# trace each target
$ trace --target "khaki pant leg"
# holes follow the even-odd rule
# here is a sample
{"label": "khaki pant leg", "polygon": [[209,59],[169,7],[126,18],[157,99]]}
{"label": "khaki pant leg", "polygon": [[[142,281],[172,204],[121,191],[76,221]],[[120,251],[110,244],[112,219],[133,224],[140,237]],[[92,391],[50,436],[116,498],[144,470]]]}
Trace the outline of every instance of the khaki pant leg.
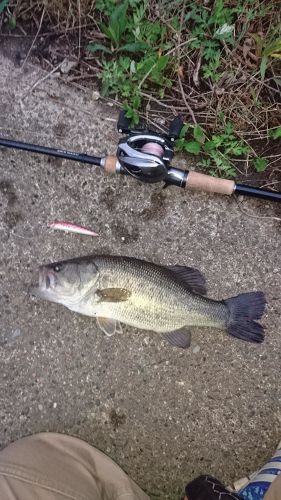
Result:
{"label": "khaki pant leg", "polygon": [[149,500],[148,496],[125,474],[120,467],[100,451],[92,447],[82,440],[64,435],[52,433],[42,433],[16,441],[0,452],[0,500]]}

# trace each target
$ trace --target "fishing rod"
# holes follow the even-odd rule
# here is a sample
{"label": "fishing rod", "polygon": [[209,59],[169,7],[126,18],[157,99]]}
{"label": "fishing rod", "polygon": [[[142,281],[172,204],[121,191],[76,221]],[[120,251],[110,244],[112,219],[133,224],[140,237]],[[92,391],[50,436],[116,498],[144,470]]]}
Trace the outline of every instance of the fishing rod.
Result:
{"label": "fishing rod", "polygon": [[174,155],[174,141],[179,138],[183,123],[180,117],[176,117],[171,123],[167,134],[161,134],[149,129],[131,129],[124,111],[120,111],[117,127],[119,132],[127,135],[119,141],[116,156],[99,157],[66,150],[47,147],[8,139],[0,138],[0,146],[76,161],[101,167],[108,173],[116,173],[128,175],[144,183],[151,183],[164,182],[164,188],[171,185],[211,193],[216,193],[229,195],[237,194],[281,202],[281,193],[269,190],[236,183],[232,180],[220,179],[193,171],[184,170],[171,166],[171,161]]}

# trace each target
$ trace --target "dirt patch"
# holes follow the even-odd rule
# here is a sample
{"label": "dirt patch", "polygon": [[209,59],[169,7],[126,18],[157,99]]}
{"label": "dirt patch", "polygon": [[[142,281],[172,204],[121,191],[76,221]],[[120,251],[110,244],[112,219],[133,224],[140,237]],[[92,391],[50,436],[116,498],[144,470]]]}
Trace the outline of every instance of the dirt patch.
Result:
{"label": "dirt patch", "polygon": [[6,211],[6,212],[3,219],[4,221],[7,225],[9,229],[13,229],[18,223],[20,221],[23,219],[22,213],[19,211]]}
{"label": "dirt patch", "polygon": [[154,219],[160,217],[164,217],[166,212],[165,201],[165,195],[163,191],[158,191],[151,194],[149,206],[145,208],[139,213],[140,217],[144,220],[149,220]]}
{"label": "dirt patch", "polygon": [[118,412],[114,409],[113,408],[110,412],[109,416],[111,425],[112,425],[114,430],[116,431],[119,427],[125,424],[126,420],[126,415],[122,413]]}
{"label": "dirt patch", "polygon": [[[6,203],[4,203],[4,208],[3,222],[7,225],[9,229],[13,229],[17,225],[19,221],[23,219],[22,212],[14,207],[18,201],[14,185],[10,180],[5,179],[0,181],[0,192],[5,200],[6,198]],[[0,207],[3,206],[0,200]]]}
{"label": "dirt patch", "polygon": [[0,190],[5,197],[7,197],[7,202],[10,207],[14,205],[16,203],[17,199],[16,192],[15,194],[15,189],[11,181],[7,180],[3,180],[1,181],[0,182]]}
{"label": "dirt patch", "polygon": [[126,227],[122,221],[118,222],[117,223],[116,221],[111,224],[112,232],[115,237],[120,239],[121,237],[121,241],[125,244],[129,244],[138,241],[139,237],[139,228],[136,226]]}

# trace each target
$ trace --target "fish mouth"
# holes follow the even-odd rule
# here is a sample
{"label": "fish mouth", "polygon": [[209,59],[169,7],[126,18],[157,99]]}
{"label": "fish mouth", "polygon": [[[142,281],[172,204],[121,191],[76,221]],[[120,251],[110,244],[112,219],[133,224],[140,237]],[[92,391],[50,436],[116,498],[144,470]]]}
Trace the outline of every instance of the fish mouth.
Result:
{"label": "fish mouth", "polygon": [[39,271],[39,289],[42,291],[50,291],[55,289],[56,281],[54,271],[49,268],[45,266],[40,266]]}
{"label": "fish mouth", "polygon": [[40,266],[39,271],[39,281],[38,286],[36,286],[32,285],[29,289],[30,294],[37,297],[42,298],[47,298],[49,294],[55,291],[56,281],[55,275],[53,271],[50,269],[44,266]]}

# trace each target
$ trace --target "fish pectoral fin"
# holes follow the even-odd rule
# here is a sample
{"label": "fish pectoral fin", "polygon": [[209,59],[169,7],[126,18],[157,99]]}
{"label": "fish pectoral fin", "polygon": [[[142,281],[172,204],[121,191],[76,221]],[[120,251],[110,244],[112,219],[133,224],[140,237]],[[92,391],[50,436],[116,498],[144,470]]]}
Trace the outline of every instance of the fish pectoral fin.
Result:
{"label": "fish pectoral fin", "polygon": [[188,330],[184,328],[178,330],[170,332],[166,332],[162,334],[162,337],[166,340],[172,345],[181,348],[186,349],[190,347],[191,343],[191,332]]}
{"label": "fish pectoral fin", "polygon": [[120,302],[125,301],[131,296],[131,292],[129,290],[122,288],[105,288],[103,289],[97,289],[95,293],[98,298],[98,302]]}
{"label": "fish pectoral fin", "polygon": [[175,274],[178,279],[188,287],[190,291],[202,295],[207,295],[206,282],[204,275],[198,270],[194,268],[177,265],[174,266],[167,266],[167,268]]}
{"label": "fish pectoral fin", "polygon": [[109,336],[109,337],[115,334],[116,332],[120,332],[120,327],[121,327],[120,323],[115,320],[108,318],[101,317],[97,316],[96,318],[97,322],[98,325],[105,335]]}

